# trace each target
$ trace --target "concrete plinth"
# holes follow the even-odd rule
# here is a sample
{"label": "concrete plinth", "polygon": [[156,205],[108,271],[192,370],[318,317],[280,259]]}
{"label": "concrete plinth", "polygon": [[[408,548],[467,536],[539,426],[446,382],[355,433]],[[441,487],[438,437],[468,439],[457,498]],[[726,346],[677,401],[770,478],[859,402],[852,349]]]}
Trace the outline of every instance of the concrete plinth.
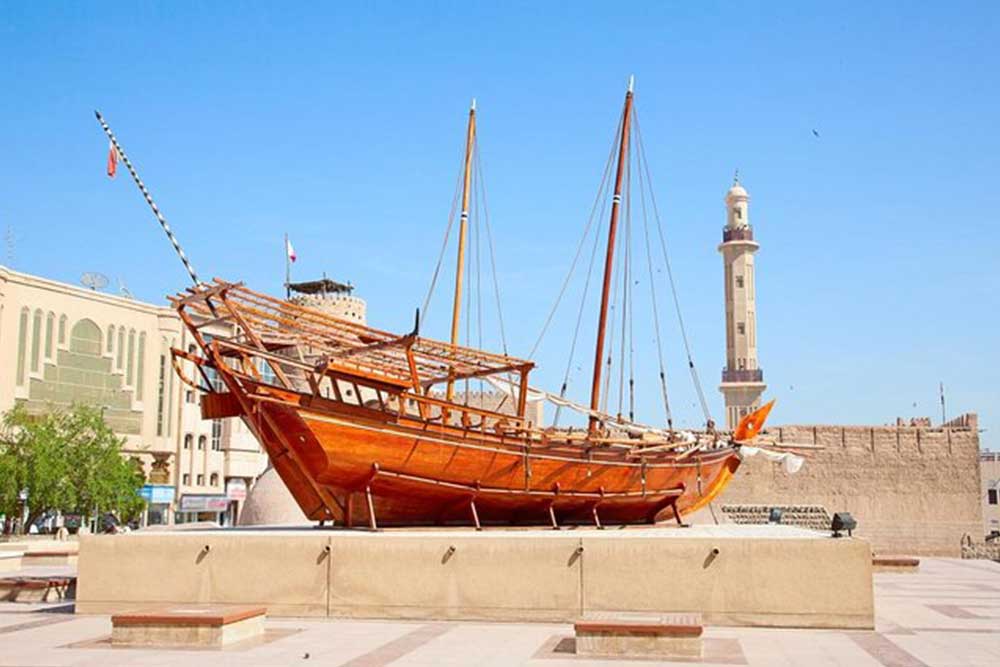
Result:
{"label": "concrete plinth", "polygon": [[112,616],[112,628],[111,644],[117,646],[158,646],[219,647],[263,635],[266,610],[262,607],[200,606],[160,606],[155,608]]}
{"label": "concrete plinth", "polygon": [[214,530],[82,537],[76,610],[80,613],[115,613],[156,603],[248,604],[266,605],[271,616],[317,616],[413,619],[450,619],[573,622],[594,613],[642,612],[659,614],[700,613],[708,624],[872,629],[874,623],[871,552],[868,543],[859,539],[837,539],[789,526],[704,526],[688,528],[651,528],[616,530],[428,530],[420,531]]}

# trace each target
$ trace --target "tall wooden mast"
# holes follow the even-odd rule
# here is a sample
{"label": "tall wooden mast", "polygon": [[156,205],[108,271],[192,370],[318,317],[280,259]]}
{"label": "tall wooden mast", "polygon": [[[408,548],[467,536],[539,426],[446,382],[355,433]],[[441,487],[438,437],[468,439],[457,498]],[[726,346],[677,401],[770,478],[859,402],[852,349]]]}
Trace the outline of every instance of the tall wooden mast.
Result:
{"label": "tall wooden mast", "polygon": [[[460,219],[453,312],[450,341],[452,345],[457,345],[459,341],[459,329],[462,300],[463,276],[469,209],[471,178],[471,169],[475,138],[475,119],[476,103],[474,98],[470,107],[464,165],[464,171],[461,214]],[[447,385],[447,400],[452,400],[454,395],[454,381],[449,381]]]}
{"label": "tall wooden mast", "polygon": [[[630,77],[625,99],[614,189],[610,218],[602,294],[598,323],[590,409],[594,411],[599,411],[601,374],[609,299],[612,286],[613,263],[618,221],[621,206],[623,178],[628,159],[628,151],[634,78]],[[591,415],[588,429],[593,433],[598,423],[598,419]]]}

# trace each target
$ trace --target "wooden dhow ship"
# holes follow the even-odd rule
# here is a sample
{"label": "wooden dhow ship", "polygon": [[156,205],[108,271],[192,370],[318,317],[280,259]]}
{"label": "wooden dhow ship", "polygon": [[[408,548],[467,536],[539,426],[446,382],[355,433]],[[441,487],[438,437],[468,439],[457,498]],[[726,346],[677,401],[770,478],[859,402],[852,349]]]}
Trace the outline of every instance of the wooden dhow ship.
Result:
{"label": "wooden dhow ship", "polygon": [[[718,433],[710,422],[702,432],[677,431],[668,417],[668,428],[646,426],[602,408],[602,375],[624,183],[627,178],[633,94],[630,82],[615,142],[616,156],[589,408],[566,400],[564,393],[549,394],[530,387],[531,361],[459,344],[459,325],[476,115],[470,108],[466,144],[451,341],[438,341],[420,335],[420,312],[413,330],[401,336],[253,291],[237,281],[199,281],[160,212],[103,119],[99,121],[186,265],[195,285],[170,299],[198,346],[197,352],[173,349],[174,369],[184,381],[202,392],[202,416],[207,419],[240,417],[255,435],[308,519],[351,526],[483,525],[650,524],[666,519],[677,520],[712,501],[725,487],[741,462],[741,447],[756,437],[772,404],[746,416],[733,433]],[[528,402],[541,398],[583,414],[587,425],[576,428],[545,427],[528,417]],[[470,403],[455,392],[457,383],[483,380],[511,397],[507,411]],[[206,335],[223,323],[231,335]]]}

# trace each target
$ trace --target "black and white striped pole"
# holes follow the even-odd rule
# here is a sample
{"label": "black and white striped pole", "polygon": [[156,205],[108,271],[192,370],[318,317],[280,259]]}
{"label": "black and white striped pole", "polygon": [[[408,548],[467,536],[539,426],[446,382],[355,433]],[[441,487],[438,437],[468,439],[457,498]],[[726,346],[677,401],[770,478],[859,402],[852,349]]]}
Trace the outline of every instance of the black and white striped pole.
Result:
{"label": "black and white striped pole", "polygon": [[95,110],[95,115],[105,133],[108,137],[114,149],[128,170],[137,186],[156,217],[166,235],[172,244],[176,252],[190,276],[195,286],[201,284],[195,270],[177,240],[163,215],[117,140],[113,132],[103,118],[100,112]]}

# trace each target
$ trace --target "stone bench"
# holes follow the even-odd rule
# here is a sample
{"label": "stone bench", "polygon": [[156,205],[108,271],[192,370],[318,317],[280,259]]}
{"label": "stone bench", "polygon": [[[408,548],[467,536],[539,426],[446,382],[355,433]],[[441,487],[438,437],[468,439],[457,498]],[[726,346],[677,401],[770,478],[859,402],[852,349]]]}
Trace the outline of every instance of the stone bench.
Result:
{"label": "stone bench", "polygon": [[167,605],[144,610],[113,615],[111,643],[118,646],[162,646],[219,647],[263,635],[267,609],[262,607],[227,605]]}
{"label": "stone bench", "polygon": [[22,552],[16,551],[0,551],[0,572],[8,572],[21,569],[21,564]]}
{"label": "stone bench", "polygon": [[918,558],[901,556],[873,556],[872,563],[874,572],[916,573],[920,562]]}
{"label": "stone bench", "polygon": [[27,577],[16,577],[0,578],[0,600],[14,602],[48,602],[66,600],[75,597],[76,577],[51,576]]}
{"label": "stone bench", "polygon": [[599,656],[649,656],[691,658],[701,658],[703,626],[700,614],[678,614],[656,615],[619,613],[590,616],[575,623],[576,653],[580,655]]}
{"label": "stone bench", "polygon": [[25,552],[22,556],[22,567],[46,566],[69,565],[76,565],[78,558],[78,551],[74,550],[39,550]]}

